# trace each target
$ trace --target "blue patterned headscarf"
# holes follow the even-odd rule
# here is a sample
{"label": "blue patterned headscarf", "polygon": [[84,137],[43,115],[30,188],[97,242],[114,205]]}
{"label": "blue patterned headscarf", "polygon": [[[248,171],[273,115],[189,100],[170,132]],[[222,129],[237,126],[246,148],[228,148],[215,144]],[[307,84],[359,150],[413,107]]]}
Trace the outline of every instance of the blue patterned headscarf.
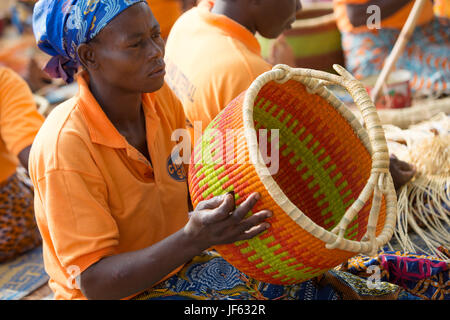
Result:
{"label": "blue patterned headscarf", "polygon": [[80,44],[85,43],[91,40],[115,17],[120,13],[129,7],[139,2],[146,2],[143,0],[39,0],[34,7],[33,20],[33,29],[37,42],[38,47],[45,52],[53,57],[44,69],[51,76],[55,78],[62,78],[68,83],[72,83],[74,75],[77,71],[80,64],[77,53],[77,48]]}

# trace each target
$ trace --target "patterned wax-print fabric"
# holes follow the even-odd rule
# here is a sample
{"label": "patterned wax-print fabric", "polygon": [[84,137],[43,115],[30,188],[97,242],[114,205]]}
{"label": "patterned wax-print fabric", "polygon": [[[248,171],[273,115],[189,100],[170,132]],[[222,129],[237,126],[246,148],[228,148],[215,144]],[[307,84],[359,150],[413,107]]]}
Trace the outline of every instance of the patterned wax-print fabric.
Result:
{"label": "patterned wax-print fabric", "polygon": [[78,46],[91,40],[115,17],[124,10],[133,5],[139,2],[145,2],[145,0],[63,0],[58,1],[50,0],[40,0],[35,4],[33,15],[33,30],[38,43],[38,47],[45,52],[53,57],[44,69],[53,77],[58,78],[60,77],[69,83],[73,81],[73,77],[79,66],[77,51]]}
{"label": "patterned wax-print fabric", "polygon": [[357,299],[418,299],[407,293],[403,293],[403,289],[394,284],[384,283],[378,288],[372,288],[367,285],[369,282],[350,273],[336,270],[332,270],[321,276],[299,284],[282,286],[260,282],[246,276],[226,261],[215,251],[207,251],[186,264],[177,274],[135,297],[136,300],[324,300]]}
{"label": "patterned wax-print fabric", "polygon": [[[397,61],[396,69],[405,69],[413,73],[410,81],[412,92],[417,95],[434,96],[445,94],[450,94],[450,20],[445,18],[436,18],[428,24],[416,27],[402,54]],[[370,76],[379,74],[399,35],[401,30],[391,29],[375,29],[367,32],[357,33],[342,32],[342,41],[346,62],[347,69],[359,79]]]}
{"label": "patterned wax-print fabric", "polygon": [[16,257],[21,254],[38,246],[41,242],[41,238],[35,221],[33,201],[33,192],[31,186],[25,182],[21,176],[16,173],[0,184],[0,263]]}
{"label": "patterned wax-print fabric", "polygon": [[378,272],[380,280],[395,284],[401,287],[407,292],[424,300],[446,300],[450,299],[450,277],[449,260],[445,261],[431,256],[410,253],[385,251],[374,257],[359,255],[351,259],[339,268],[341,271],[345,271],[363,278],[374,277],[374,272]]}

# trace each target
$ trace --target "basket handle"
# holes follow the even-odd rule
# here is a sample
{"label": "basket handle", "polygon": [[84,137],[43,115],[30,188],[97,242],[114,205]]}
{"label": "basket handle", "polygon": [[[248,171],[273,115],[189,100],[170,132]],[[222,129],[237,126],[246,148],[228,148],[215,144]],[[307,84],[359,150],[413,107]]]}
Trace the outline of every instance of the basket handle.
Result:
{"label": "basket handle", "polygon": [[[314,94],[326,90],[324,86],[330,84],[336,84],[346,89],[352,97],[361,112],[366,128],[371,147],[372,165],[370,176],[365,186],[357,199],[347,210],[339,223],[331,232],[334,236],[321,227],[312,226],[313,222],[308,218],[297,208],[293,212],[291,217],[305,229],[325,242],[328,249],[338,249],[373,254],[391,238],[395,224],[397,201],[391,175],[389,171],[389,154],[385,135],[375,106],[363,85],[346,70],[341,66],[336,64],[332,66],[339,75],[332,74],[327,72],[301,68],[292,68],[286,65],[277,65],[270,71],[263,74],[256,79],[247,91],[244,103],[244,119],[251,128],[253,104],[259,91],[266,83],[273,80],[279,83],[284,83],[291,79],[304,83],[310,93]],[[369,214],[366,234],[361,241],[344,239],[345,232],[349,224],[372,195],[372,207]],[[261,156],[258,151],[255,138],[251,132],[246,132],[247,141],[256,155],[250,152],[250,157],[253,164],[259,168],[259,173],[264,174],[264,169],[261,165]],[[385,195],[387,211],[384,229],[377,239],[376,237],[376,228],[381,205],[382,195]],[[289,202],[285,198],[282,202]]]}

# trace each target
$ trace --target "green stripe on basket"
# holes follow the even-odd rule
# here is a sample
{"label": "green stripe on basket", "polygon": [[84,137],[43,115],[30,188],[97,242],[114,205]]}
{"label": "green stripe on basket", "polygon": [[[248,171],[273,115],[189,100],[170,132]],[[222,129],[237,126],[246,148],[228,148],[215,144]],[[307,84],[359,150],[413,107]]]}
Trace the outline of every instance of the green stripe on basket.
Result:
{"label": "green stripe on basket", "polygon": [[[249,246],[240,250],[242,254],[247,254],[252,251],[256,252],[247,259],[251,262],[261,259],[263,261],[256,265],[257,268],[261,268],[269,266],[264,272],[266,274],[277,270],[280,273],[272,277],[279,278],[283,276],[286,276],[297,279],[311,278],[320,275],[325,270],[318,269],[306,268],[299,270],[295,270],[300,267],[304,267],[305,266],[301,263],[289,266],[289,264],[296,260],[292,259],[282,260],[280,259],[284,257],[289,253],[285,251],[277,255],[273,253],[281,247],[278,244],[271,247],[266,246],[276,241],[274,237],[272,236],[262,239],[261,240],[258,235],[248,241]],[[241,241],[234,244],[238,246],[244,242]],[[276,261],[276,268],[272,266]],[[264,233],[260,235],[266,234]]]}
{"label": "green stripe on basket", "polygon": [[[288,154],[292,152],[299,158],[305,159],[296,169],[301,171],[303,167],[307,165],[309,170],[304,174],[302,178],[306,179],[313,174],[315,180],[319,185],[322,192],[325,196],[324,201],[328,201],[331,205],[327,208],[333,209],[333,214],[331,218],[335,225],[339,222],[346,210],[346,206],[343,202],[343,198],[339,193],[339,188],[335,186],[335,182],[343,176],[340,172],[331,179],[329,175],[330,171],[323,168],[323,162],[321,163],[317,160],[318,154],[314,155],[311,148],[310,150],[305,146],[314,138],[312,134],[308,134],[306,138],[301,142],[298,137],[307,129],[303,127],[295,134],[293,133],[294,125],[287,127],[269,113],[260,109],[254,109],[254,118],[260,123],[264,123],[267,129],[280,129],[280,148],[287,144],[287,150],[283,153]],[[274,104],[269,110],[274,111],[280,107]],[[312,149],[319,147],[315,142]],[[327,214],[329,210],[322,213]]]}
{"label": "green stripe on basket", "polygon": [[[295,57],[297,58],[321,55],[325,53],[338,51],[342,49],[341,40],[341,36],[339,30],[330,30],[316,34],[310,34],[291,36],[286,36],[286,41],[292,49]],[[264,57],[269,57],[270,49],[274,40],[268,39],[258,36],[257,38],[261,48],[261,52]]]}
{"label": "green stripe on basket", "polygon": [[290,37],[286,37],[286,42],[290,45],[293,50],[295,57],[299,58],[309,56],[321,55],[325,53],[337,51],[341,49],[341,39],[340,34],[338,30],[332,30],[319,34]]}
{"label": "green stripe on basket", "polygon": [[[201,187],[208,183],[208,187],[203,191],[202,196],[204,199],[211,195],[215,196],[219,196],[225,193],[234,189],[234,186],[232,185],[225,189],[222,188],[223,185],[229,181],[228,175],[224,175],[220,180],[218,176],[225,172],[225,166],[220,162],[218,164],[222,164],[219,168],[215,168],[217,163],[204,163],[202,168],[197,172],[196,176],[199,177],[203,174],[205,175],[205,178],[200,180],[198,184],[200,188]],[[215,141],[211,142],[211,133],[215,133],[210,131],[209,132],[205,132],[203,141],[202,146],[203,155],[207,154],[211,154],[213,149],[221,142],[220,139]],[[201,161],[205,161],[205,157],[203,157]],[[239,199],[238,195],[235,195],[237,200]],[[220,159],[218,161],[222,161],[225,159]]]}

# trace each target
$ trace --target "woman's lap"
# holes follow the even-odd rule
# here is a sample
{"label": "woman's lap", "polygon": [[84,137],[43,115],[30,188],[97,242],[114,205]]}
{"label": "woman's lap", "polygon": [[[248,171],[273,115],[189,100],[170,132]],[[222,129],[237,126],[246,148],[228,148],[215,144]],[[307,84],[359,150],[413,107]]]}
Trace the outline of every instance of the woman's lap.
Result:
{"label": "woman's lap", "polygon": [[36,223],[34,215],[34,205],[33,192],[31,186],[24,182],[20,175],[16,173],[0,184],[0,262],[4,262],[38,246],[41,242],[41,238]]}
{"label": "woman's lap", "polygon": [[[419,297],[399,285],[388,282],[383,277],[377,285],[373,285],[373,281],[367,271],[368,264],[365,271],[350,269],[336,268],[316,278],[294,285],[276,285],[260,282],[249,278],[228,263],[216,251],[209,251],[195,258],[184,266],[177,274],[139,295],[134,299],[143,300],[173,300],[177,299],[198,300],[328,300],[351,299],[364,299],[411,300],[432,298],[432,295]],[[378,264],[383,271],[384,264]],[[448,278],[448,271],[443,270]]]}

